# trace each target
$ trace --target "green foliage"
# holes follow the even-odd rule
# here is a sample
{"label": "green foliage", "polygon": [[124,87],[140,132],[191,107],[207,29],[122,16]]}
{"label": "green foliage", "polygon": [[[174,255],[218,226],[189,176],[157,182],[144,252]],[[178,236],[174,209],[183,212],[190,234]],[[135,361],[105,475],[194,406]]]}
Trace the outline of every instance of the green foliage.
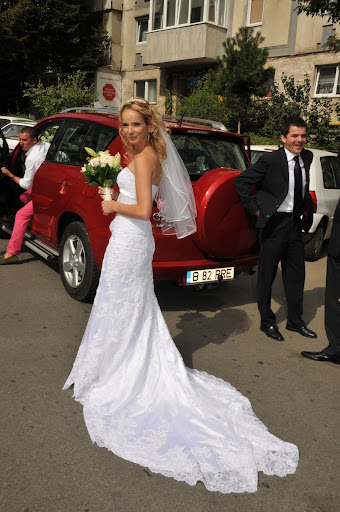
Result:
{"label": "green foliage", "polygon": [[211,75],[205,75],[200,81],[197,87],[193,91],[191,95],[187,97],[180,97],[180,104],[179,115],[193,117],[197,117],[203,119],[212,119],[221,122],[227,126],[229,119],[226,110],[225,102],[221,96],[212,92],[213,86]]}
{"label": "green foliage", "polygon": [[1,33],[0,64],[4,65],[10,62],[13,67],[18,68],[23,72],[26,78],[30,77],[35,78],[41,73],[50,70],[57,72],[79,69],[88,71],[96,68],[100,63],[107,44],[107,36],[102,26],[102,19],[96,14],[91,12],[89,4],[86,0],[19,0],[15,2],[2,2],[10,5],[0,12],[0,29]]}
{"label": "green foliage", "polygon": [[[311,85],[309,76],[305,75],[303,82],[296,82],[293,76],[289,77],[283,74],[282,77],[283,91],[279,90],[278,85],[274,83],[274,88],[270,98],[253,101],[253,109],[249,111],[250,117],[249,124],[251,128],[250,131],[256,133],[261,136],[273,138],[278,140],[280,136],[280,127],[285,119],[293,115],[299,115],[305,119],[308,124],[308,131],[311,145],[315,146],[332,149],[336,142],[334,134],[328,125],[333,111],[340,113],[340,101],[335,102],[329,98],[310,98]],[[260,111],[263,115],[258,115]]]}
{"label": "green foliage", "polygon": [[173,107],[172,94],[170,90],[166,88],[165,93],[165,114],[171,116],[173,113]]}
{"label": "green foliage", "polygon": [[222,57],[218,59],[218,68],[216,72],[212,71],[210,73],[214,93],[223,96],[230,115],[230,123],[235,131],[236,126],[240,126],[248,118],[248,110],[252,100],[253,96],[264,96],[268,91],[268,82],[269,78],[273,73],[273,69],[264,67],[267,61],[268,55],[268,50],[260,47],[264,40],[259,31],[255,34],[253,27],[241,27],[235,37],[229,38],[223,43],[224,53]]}
{"label": "green foliage", "polygon": [[325,48],[336,53],[340,51],[340,39],[337,35],[336,33],[333,35],[329,36],[326,42],[323,46]]}
{"label": "green foliage", "polygon": [[64,79],[59,76],[57,86],[52,85],[46,88],[40,81],[37,86],[26,84],[24,95],[29,98],[36,109],[38,109],[43,117],[57,113],[64,109],[77,106],[84,106],[92,104],[96,100],[94,89],[94,85],[86,86],[86,73],[79,70]]}
{"label": "green foliage", "polygon": [[[282,74],[283,90],[279,89],[278,84],[275,82],[270,96],[265,98],[251,97],[244,114],[243,133],[250,134],[252,143],[263,144],[280,144],[281,124],[285,119],[294,115],[300,115],[307,121],[310,144],[314,147],[318,147],[338,151],[338,132],[328,126],[333,112],[340,118],[340,102],[329,98],[310,98],[311,84],[309,76],[305,75],[304,80],[300,82],[295,81],[294,77]],[[198,86],[189,97],[181,98],[181,105],[180,114],[219,121],[226,125],[230,131],[235,131],[235,106],[229,98],[225,98],[215,92],[214,74],[210,73],[203,78]]]}
{"label": "green foliage", "polygon": [[93,13],[89,0],[0,0],[0,33],[1,37],[0,54],[0,107],[1,111],[14,110],[22,111],[27,109],[27,101],[22,99],[22,85],[25,81],[35,85],[40,75],[48,71],[56,73],[69,73],[77,70],[90,71],[97,69],[104,61],[109,39],[102,23],[102,13]]}
{"label": "green foliage", "polygon": [[340,4],[339,0],[298,0],[298,10],[299,14],[303,12],[308,15],[313,16],[327,16],[329,21],[330,20],[335,23],[340,21]]}

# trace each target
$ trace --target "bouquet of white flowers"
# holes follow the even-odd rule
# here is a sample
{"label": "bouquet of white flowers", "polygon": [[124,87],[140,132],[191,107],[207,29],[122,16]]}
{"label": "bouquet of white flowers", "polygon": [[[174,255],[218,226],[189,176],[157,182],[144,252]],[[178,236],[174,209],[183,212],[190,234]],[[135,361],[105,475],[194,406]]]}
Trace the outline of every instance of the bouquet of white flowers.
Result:
{"label": "bouquet of white flowers", "polygon": [[119,152],[114,156],[111,155],[108,150],[96,153],[93,149],[86,147],[84,148],[90,156],[87,159],[87,163],[82,167],[81,171],[86,178],[89,185],[96,186],[101,186],[106,189],[105,199],[111,199],[110,189],[117,183],[117,178],[118,174],[121,169],[121,160]]}

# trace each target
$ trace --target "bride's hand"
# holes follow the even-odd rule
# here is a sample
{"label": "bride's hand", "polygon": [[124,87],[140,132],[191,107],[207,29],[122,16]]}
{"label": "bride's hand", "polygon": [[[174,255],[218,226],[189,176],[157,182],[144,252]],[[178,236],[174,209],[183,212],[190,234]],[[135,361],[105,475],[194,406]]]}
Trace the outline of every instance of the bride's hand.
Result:
{"label": "bride's hand", "polygon": [[[117,200],[118,199],[119,193],[116,189],[112,188],[110,190],[111,197],[113,200]],[[105,194],[105,190],[103,187],[99,186],[98,187],[98,192],[102,199],[104,199],[103,198]]]}
{"label": "bride's hand", "polygon": [[101,206],[103,215],[107,216],[108,215],[115,212],[116,210],[116,206],[117,202],[114,200],[108,201],[110,200],[104,200],[103,202],[102,200]]}

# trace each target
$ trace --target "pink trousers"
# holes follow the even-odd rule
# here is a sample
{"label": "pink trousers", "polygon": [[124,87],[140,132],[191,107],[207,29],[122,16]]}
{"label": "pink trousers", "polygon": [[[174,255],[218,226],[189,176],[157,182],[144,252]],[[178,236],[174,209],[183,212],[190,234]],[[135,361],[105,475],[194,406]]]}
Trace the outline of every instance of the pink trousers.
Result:
{"label": "pink trousers", "polygon": [[13,255],[17,255],[20,253],[24,238],[25,232],[30,221],[33,217],[33,204],[31,199],[32,197],[32,189],[24,192],[20,197],[21,202],[25,204],[22,208],[18,210],[15,217],[15,221],[11,237],[7,247],[7,252]]}

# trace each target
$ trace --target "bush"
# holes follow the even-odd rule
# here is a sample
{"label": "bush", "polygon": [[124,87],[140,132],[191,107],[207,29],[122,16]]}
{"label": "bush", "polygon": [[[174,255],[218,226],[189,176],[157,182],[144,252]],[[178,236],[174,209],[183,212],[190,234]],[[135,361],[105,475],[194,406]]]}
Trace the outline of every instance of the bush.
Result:
{"label": "bush", "polygon": [[25,89],[24,96],[28,97],[36,109],[40,112],[43,117],[57,113],[67,108],[79,106],[87,106],[93,104],[96,99],[93,83],[89,87],[86,83],[86,72],[78,71],[63,79],[58,75],[57,85],[52,85],[46,88],[40,80],[37,86],[33,85],[27,84]]}
{"label": "bush", "polygon": [[205,75],[200,81],[198,85],[190,96],[186,97],[182,96],[180,98],[180,107],[178,113],[180,115],[218,121],[227,126],[229,118],[226,111],[224,98],[212,92],[212,87],[211,80],[209,75]]}

